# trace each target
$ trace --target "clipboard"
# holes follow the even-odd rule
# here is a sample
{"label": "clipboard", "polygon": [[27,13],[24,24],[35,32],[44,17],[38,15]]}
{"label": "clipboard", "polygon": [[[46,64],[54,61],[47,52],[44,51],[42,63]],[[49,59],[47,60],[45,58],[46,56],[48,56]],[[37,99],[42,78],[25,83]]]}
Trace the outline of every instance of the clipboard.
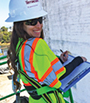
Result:
{"label": "clipboard", "polygon": [[[69,89],[74,85],[86,75],[90,72],[90,63],[88,62],[84,62],[82,63],[73,70],[68,76],[61,80],[60,81],[62,84],[60,88],[61,91],[65,92]],[[68,60],[63,64],[64,66],[70,62],[74,59],[74,56],[70,55],[69,54]]]}

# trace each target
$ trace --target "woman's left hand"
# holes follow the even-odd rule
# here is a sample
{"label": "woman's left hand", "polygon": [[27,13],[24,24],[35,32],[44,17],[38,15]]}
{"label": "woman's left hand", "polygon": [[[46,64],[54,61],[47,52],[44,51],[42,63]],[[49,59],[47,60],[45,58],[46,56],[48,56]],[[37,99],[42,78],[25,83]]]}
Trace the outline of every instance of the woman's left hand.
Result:
{"label": "woman's left hand", "polygon": [[68,58],[68,51],[63,52],[60,56],[60,59],[64,62],[66,62]]}

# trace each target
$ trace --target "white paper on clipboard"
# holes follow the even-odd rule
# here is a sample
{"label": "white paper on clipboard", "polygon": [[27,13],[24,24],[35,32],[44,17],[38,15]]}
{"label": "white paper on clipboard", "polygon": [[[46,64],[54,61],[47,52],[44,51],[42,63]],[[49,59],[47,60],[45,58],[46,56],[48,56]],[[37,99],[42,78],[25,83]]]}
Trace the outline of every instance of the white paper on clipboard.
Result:
{"label": "white paper on clipboard", "polygon": [[[62,85],[61,85],[60,89],[65,92],[66,91],[70,88],[75,84],[83,77],[89,72],[90,72],[89,69],[90,71],[90,63],[88,62],[84,62],[82,63],[73,70],[68,76],[61,80]],[[72,61],[74,58],[73,56],[69,55],[68,60],[62,65],[65,65]],[[87,71],[87,72],[86,73],[86,71]]]}

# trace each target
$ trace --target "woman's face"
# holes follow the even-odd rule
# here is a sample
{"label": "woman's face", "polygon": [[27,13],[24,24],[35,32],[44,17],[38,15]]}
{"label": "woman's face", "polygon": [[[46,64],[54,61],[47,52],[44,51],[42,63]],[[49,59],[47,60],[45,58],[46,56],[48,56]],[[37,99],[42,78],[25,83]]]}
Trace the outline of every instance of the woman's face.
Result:
{"label": "woman's face", "polygon": [[[35,24],[33,25],[30,25],[29,22],[32,23],[30,22],[34,23],[32,22],[36,23],[35,22],[35,21],[31,22],[33,21],[25,22],[24,23],[24,29],[31,37],[35,37],[36,38],[37,37],[38,39],[41,35],[41,31],[42,31],[43,24],[38,21],[38,19],[36,19],[36,20],[37,21],[35,26]],[[34,20],[35,20],[35,19],[32,19]]]}

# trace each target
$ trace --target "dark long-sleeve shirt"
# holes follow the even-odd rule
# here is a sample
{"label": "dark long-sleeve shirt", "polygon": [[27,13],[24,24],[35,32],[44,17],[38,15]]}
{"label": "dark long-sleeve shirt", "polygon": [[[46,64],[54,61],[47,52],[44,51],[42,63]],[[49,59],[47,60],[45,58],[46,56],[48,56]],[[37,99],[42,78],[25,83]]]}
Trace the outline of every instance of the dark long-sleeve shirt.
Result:
{"label": "dark long-sleeve shirt", "polygon": [[[66,66],[65,64],[66,72],[63,76],[61,76],[59,80],[61,80],[67,76],[78,66],[83,62],[82,58],[79,56],[75,58],[68,64]],[[61,62],[61,59],[60,60]]]}

